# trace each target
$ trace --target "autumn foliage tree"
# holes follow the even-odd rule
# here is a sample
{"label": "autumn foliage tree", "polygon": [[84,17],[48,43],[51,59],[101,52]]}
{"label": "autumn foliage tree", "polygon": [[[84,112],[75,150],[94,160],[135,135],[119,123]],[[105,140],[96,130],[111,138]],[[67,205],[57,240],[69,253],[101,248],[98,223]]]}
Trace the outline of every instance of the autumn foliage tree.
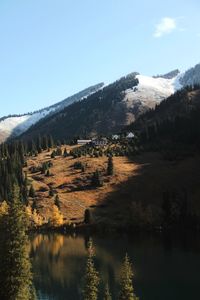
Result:
{"label": "autumn foliage tree", "polygon": [[62,225],[63,223],[63,216],[59,209],[55,204],[54,206],[53,204],[52,211],[49,221],[50,226],[54,227],[58,227]]}

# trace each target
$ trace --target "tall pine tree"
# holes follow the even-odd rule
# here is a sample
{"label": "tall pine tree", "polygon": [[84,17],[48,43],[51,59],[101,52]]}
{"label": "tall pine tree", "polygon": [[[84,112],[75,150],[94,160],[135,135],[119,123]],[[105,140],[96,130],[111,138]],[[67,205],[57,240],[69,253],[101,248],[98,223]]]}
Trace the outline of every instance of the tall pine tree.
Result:
{"label": "tall pine tree", "polygon": [[107,171],[107,175],[113,175],[114,172],[113,167],[113,160],[112,156],[109,156],[108,160]]}
{"label": "tall pine tree", "polygon": [[7,214],[3,218],[0,223],[1,236],[0,237],[0,266],[1,270],[0,275],[0,300],[31,300],[35,299],[33,290],[31,267],[28,250],[28,238],[26,233],[27,229],[27,221],[25,212],[21,200],[19,196],[19,189],[15,186],[12,193],[12,198],[9,205]]}
{"label": "tall pine tree", "polygon": [[88,256],[86,266],[86,268],[84,280],[84,286],[83,295],[84,300],[97,300],[98,296],[98,291],[99,281],[99,275],[94,265],[94,249],[93,244],[91,239],[88,244]]}
{"label": "tall pine tree", "polygon": [[123,264],[121,274],[120,285],[120,289],[119,300],[139,300],[139,298],[134,294],[133,281],[133,275],[132,266],[129,259],[128,255],[126,254]]}

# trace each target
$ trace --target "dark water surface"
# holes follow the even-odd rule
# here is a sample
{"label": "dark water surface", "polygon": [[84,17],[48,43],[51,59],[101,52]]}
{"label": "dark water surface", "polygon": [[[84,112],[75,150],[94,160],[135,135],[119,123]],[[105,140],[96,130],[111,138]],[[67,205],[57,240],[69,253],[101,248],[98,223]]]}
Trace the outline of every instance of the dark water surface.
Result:
{"label": "dark water surface", "polygon": [[[93,241],[96,249],[96,266],[101,274],[101,288],[108,281],[114,299],[117,299],[118,291],[120,269],[122,260],[126,251],[132,260],[134,272],[134,286],[136,295],[142,300],[192,300],[200,299],[200,240],[199,236],[170,236],[143,234],[139,235],[119,236],[115,237],[109,236],[93,237]],[[33,268],[35,275],[34,281],[38,296],[40,300],[48,299],[53,300],[76,300],[81,299],[82,283],[84,272],[87,252],[86,248],[88,237],[71,235],[53,234],[38,234],[31,237],[31,254],[33,261]],[[101,294],[99,300],[102,300]]]}

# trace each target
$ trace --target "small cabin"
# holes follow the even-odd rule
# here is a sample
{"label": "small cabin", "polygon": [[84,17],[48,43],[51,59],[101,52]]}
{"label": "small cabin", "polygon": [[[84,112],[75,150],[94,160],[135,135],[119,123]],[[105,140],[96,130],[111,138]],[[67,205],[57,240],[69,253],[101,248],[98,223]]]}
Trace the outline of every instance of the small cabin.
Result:
{"label": "small cabin", "polygon": [[135,137],[134,133],[132,132],[128,132],[130,133],[127,133],[126,137],[127,139],[131,139]]}
{"label": "small cabin", "polygon": [[97,138],[92,140],[92,144],[96,146],[103,146],[107,145],[108,141],[107,138]]}
{"label": "small cabin", "polygon": [[91,143],[92,140],[90,139],[81,139],[77,140],[77,142],[78,145],[83,145]]}
{"label": "small cabin", "polygon": [[120,139],[120,135],[116,134],[115,134],[113,135],[112,136],[112,140],[119,140]]}

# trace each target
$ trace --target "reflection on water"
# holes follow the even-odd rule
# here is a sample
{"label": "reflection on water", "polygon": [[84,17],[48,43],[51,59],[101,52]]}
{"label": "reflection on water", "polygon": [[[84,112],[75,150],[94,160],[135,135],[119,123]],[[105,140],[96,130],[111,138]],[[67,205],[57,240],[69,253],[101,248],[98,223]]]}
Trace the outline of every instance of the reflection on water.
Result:
{"label": "reflection on water", "polygon": [[[93,237],[94,244],[96,249],[96,267],[101,275],[101,288],[108,282],[114,299],[117,299],[121,263],[125,253],[128,253],[133,263],[134,271],[134,286],[136,294],[140,297],[140,300],[177,300],[200,299],[200,293],[199,289],[200,279],[199,273],[200,267],[200,245],[198,239],[194,237],[192,239],[172,237],[139,235],[135,237],[119,236],[115,238],[107,237]],[[68,299],[71,300],[82,299],[82,279],[84,274],[87,251],[86,246],[89,238],[82,236],[68,236],[60,234],[52,234],[48,235],[38,234],[31,237],[31,254],[33,261],[33,267],[35,275],[35,285],[39,299],[62,300]]]}

